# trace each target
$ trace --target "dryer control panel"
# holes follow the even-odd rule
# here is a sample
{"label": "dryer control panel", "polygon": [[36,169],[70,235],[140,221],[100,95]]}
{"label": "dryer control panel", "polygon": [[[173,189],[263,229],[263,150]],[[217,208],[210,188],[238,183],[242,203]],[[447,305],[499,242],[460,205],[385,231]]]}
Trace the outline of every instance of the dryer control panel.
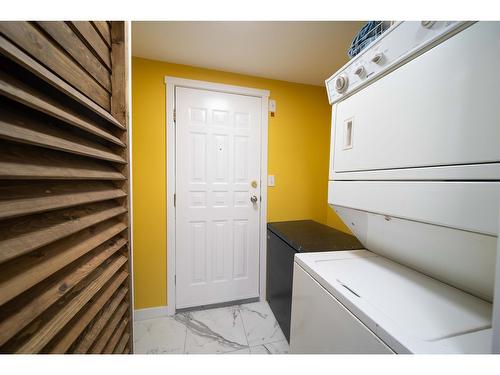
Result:
{"label": "dryer control panel", "polygon": [[357,91],[368,84],[413,58],[417,54],[421,54],[446,38],[472,24],[471,22],[444,21],[410,21],[406,22],[398,22],[393,25],[372,44],[325,81],[330,104],[337,102]]}

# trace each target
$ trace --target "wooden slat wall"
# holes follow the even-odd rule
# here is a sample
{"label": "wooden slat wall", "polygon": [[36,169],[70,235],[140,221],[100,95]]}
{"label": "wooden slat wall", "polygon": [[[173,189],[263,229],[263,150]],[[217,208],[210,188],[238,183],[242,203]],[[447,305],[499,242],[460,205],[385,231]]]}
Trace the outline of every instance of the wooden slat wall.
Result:
{"label": "wooden slat wall", "polygon": [[127,59],[125,23],[103,21],[45,22],[0,22],[0,353],[88,353],[127,354],[132,352],[132,339],[130,258],[129,177],[126,84]]}

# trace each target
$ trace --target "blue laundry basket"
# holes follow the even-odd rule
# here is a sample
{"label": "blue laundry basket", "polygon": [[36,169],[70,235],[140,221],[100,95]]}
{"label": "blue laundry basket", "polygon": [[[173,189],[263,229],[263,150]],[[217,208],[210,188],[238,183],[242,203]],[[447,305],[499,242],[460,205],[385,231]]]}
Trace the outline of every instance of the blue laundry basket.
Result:
{"label": "blue laundry basket", "polygon": [[350,58],[354,57],[358,54],[381,35],[384,32],[389,28],[392,22],[388,21],[369,21],[364,25],[356,35],[352,41],[349,49],[347,53]]}

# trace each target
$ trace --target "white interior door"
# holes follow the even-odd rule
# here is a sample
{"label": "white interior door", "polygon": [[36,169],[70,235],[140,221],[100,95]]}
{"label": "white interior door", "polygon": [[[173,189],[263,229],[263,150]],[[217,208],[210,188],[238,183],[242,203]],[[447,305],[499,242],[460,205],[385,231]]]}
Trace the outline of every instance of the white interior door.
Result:
{"label": "white interior door", "polygon": [[255,297],[259,296],[259,246],[261,98],[204,90],[176,87],[176,289],[176,308],[183,308]]}

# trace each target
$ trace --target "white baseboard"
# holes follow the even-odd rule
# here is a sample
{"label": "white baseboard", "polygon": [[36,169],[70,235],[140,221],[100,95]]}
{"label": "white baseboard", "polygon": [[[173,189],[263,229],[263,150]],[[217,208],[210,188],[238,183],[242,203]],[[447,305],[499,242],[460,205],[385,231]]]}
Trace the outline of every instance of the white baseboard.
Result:
{"label": "white baseboard", "polygon": [[134,310],[134,321],[140,321],[148,319],[159,318],[169,316],[168,310],[168,306],[160,306],[158,307],[157,307],[141,309]]}

